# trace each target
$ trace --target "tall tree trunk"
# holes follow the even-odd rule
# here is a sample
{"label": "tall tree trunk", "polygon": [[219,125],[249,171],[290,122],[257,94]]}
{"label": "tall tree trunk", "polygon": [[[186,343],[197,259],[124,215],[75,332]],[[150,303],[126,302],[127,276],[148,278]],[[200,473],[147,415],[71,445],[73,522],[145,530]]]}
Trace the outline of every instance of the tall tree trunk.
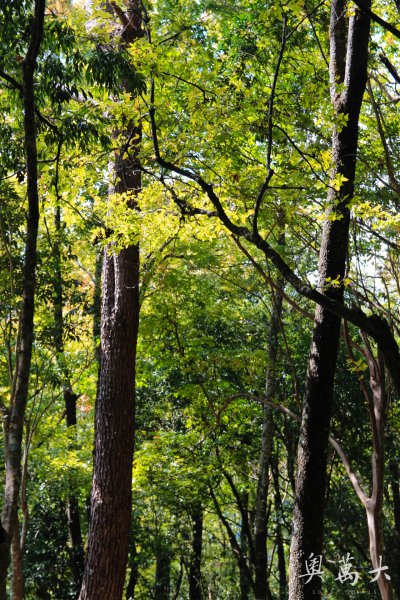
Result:
{"label": "tall tree trunk", "polygon": [[[132,465],[134,445],[135,419],[135,376],[136,352],[139,318],[139,244],[133,244],[117,253],[109,244],[104,254],[102,292],[101,343],[101,366],[95,420],[94,468],[92,486],[89,533],[84,575],[79,600],[118,600],[122,598],[127,563],[131,510]],[[129,209],[137,210],[135,197],[141,188],[141,174],[138,153],[141,137],[141,129],[130,122],[123,132],[116,132],[116,138],[124,140],[124,149],[120,154],[116,153],[114,168],[115,185],[113,192],[130,194]],[[114,3],[110,3],[110,8],[122,22],[121,45],[130,44],[143,35],[140,0],[129,0],[123,10]],[[134,91],[126,83],[125,91],[134,95]]]}
{"label": "tall tree trunk", "polygon": [[282,513],[282,501],[280,492],[280,488],[278,470],[278,457],[274,455],[271,460],[273,461],[272,468],[273,477],[275,494],[274,493],[276,520],[277,518],[276,529],[276,538],[278,561],[279,587],[279,596],[280,600],[285,600],[287,597],[287,585],[286,566],[282,530],[280,516]]}
{"label": "tall tree trunk", "polygon": [[400,599],[400,499],[399,476],[399,464],[394,460],[390,460],[389,465],[390,481],[392,492],[392,497],[394,521],[394,554],[392,558],[392,562],[394,566],[393,585],[397,595]]}
{"label": "tall tree trunk", "polygon": [[[258,482],[254,510],[254,524],[253,535],[248,528],[247,533],[251,547],[250,558],[254,572],[254,591],[256,600],[270,600],[272,596],[268,580],[268,555],[267,551],[268,517],[267,504],[269,488],[270,468],[273,444],[274,418],[272,408],[264,404],[263,411],[263,420],[258,475]],[[278,341],[282,308],[282,295],[272,293],[273,305],[269,329],[267,367],[265,386],[265,399],[270,402],[274,400],[276,379],[276,364],[279,346]],[[280,229],[278,237],[278,243],[282,248],[285,242],[284,231],[284,212],[280,210],[278,216],[278,225]],[[283,290],[285,282],[280,274],[277,283],[277,288]],[[242,518],[242,528],[244,522]]]}
{"label": "tall tree trunk", "polygon": [[[53,245],[53,256],[55,263],[55,282],[54,287],[55,291],[54,304],[54,340],[58,363],[60,368],[65,409],[65,416],[67,429],[72,432],[70,437],[72,446],[76,435],[77,416],[76,408],[77,395],[73,392],[64,354],[63,283],[62,275],[61,236],[61,211],[58,204],[55,211],[55,241]],[[76,495],[71,490],[67,503],[67,521],[71,545],[71,560],[76,594],[78,596],[82,580],[84,565],[84,556],[79,507]]]}
{"label": "tall tree trunk", "polygon": [[162,545],[157,549],[156,564],[155,583],[154,596],[155,600],[169,600],[170,594],[170,571],[171,561],[168,549],[163,545]]}
{"label": "tall tree trunk", "polygon": [[[321,593],[321,576],[302,577],[306,572],[306,560],[322,556],[324,506],[325,502],[327,453],[332,404],[333,386],[340,332],[340,318],[317,305],[310,352],[298,450],[295,501],[290,561],[289,600],[311,600]],[[347,122],[341,127],[335,127],[332,140],[332,153],[333,167],[331,180],[341,181],[339,191],[335,190],[332,184],[329,190],[327,210],[322,235],[319,263],[319,289],[324,291],[326,296],[343,303],[343,284],[348,244],[350,215],[348,205],[353,195],[358,139],[358,119],[366,84],[370,20],[368,14],[357,9],[350,19],[348,30],[346,24],[347,1],[343,0],[332,0],[330,30],[330,71],[332,104],[337,117],[347,115]],[[330,281],[336,282],[333,286]]]}
{"label": "tall tree trunk", "polygon": [[[269,474],[272,451],[272,443],[274,426],[272,409],[264,404],[263,411],[263,422],[261,448],[259,463],[258,483],[255,506],[254,527],[254,560],[255,594],[256,600],[267,600],[272,597],[268,582],[268,564],[267,541],[268,526],[267,519],[267,502],[269,486]],[[280,322],[282,310],[282,295],[274,294],[268,342],[268,357],[265,392],[265,397],[269,402],[274,400],[276,376],[276,364],[278,353]],[[284,235],[281,231],[278,240],[280,245],[284,245]],[[279,277],[278,282],[279,288],[283,289],[284,285],[283,277]],[[282,215],[279,220],[279,225],[283,227]]]}
{"label": "tall tree trunk", "polygon": [[[272,449],[273,421],[273,415],[271,407],[263,406],[263,413],[262,446],[260,456],[258,480],[254,522],[254,566],[255,588],[255,596],[256,600],[266,600],[271,598],[271,593],[269,588],[267,576],[268,568],[267,537],[268,533],[267,512],[267,502],[269,486],[269,469]],[[268,376],[267,380],[271,387],[274,387],[273,378]],[[267,391],[266,398],[271,401],[271,389]],[[275,340],[275,351],[277,348],[277,334]]]}
{"label": "tall tree trunk", "polygon": [[[238,564],[240,576],[240,581],[244,581],[246,580],[250,583],[253,593],[254,591],[254,580],[252,576],[252,572],[249,566],[247,556],[243,553],[242,548],[237,539],[235,534],[230,525],[228,520],[223,513],[211,485],[209,487],[210,495],[215,507],[217,514],[227,533],[230,545],[234,556]],[[245,512],[241,510],[243,529],[247,529],[248,525],[246,521]],[[248,534],[247,538],[250,543],[250,541]]]}
{"label": "tall tree trunk", "polygon": [[[91,499],[90,524],[84,577],[79,600],[117,600],[122,597],[127,557],[131,510],[132,460],[133,456],[135,416],[134,411],[134,392],[136,347],[138,327],[139,297],[139,247],[134,245],[115,254],[109,246],[104,257],[102,318],[101,351],[101,368],[98,397],[96,405],[94,470]],[[140,185],[140,172],[135,172],[135,186],[130,189],[138,189]]]}
{"label": "tall tree trunk", "polygon": [[180,563],[178,575],[176,580],[174,593],[172,598],[174,599],[172,600],[178,600],[182,583],[183,578],[184,564],[184,560],[182,556],[180,559]]}
{"label": "tall tree trunk", "polygon": [[[368,528],[370,555],[373,569],[378,571],[384,567],[377,580],[382,600],[392,600],[393,594],[389,576],[383,572],[389,567],[380,564],[383,559],[384,541],[381,521],[384,490],[384,473],[385,457],[384,446],[385,428],[389,403],[385,383],[385,369],[383,355],[380,351],[375,358],[369,340],[365,333],[361,330],[361,336],[364,342],[363,353],[367,361],[369,370],[369,389],[361,376],[359,380],[363,392],[367,402],[372,434],[372,447],[371,462],[372,480],[370,496],[365,493],[359,479],[352,468],[346,455],[336,440],[330,439],[331,443],[339,454],[345,467],[356,494],[366,510]],[[347,326],[345,325],[345,338],[351,361],[355,361],[347,331]]]}
{"label": "tall tree trunk", "polygon": [[[241,494],[241,505],[244,509],[241,513],[240,542],[241,553],[245,558],[249,553],[249,531],[247,514],[248,514],[249,493],[246,491]],[[249,600],[251,589],[251,582],[245,573],[240,569],[240,600]]]}
{"label": "tall tree trunk", "polygon": [[193,508],[191,516],[192,522],[192,543],[189,570],[189,600],[202,600],[201,575],[202,545],[203,525],[203,511],[200,504],[196,504]]}
{"label": "tall tree trunk", "polygon": [[[368,396],[368,405],[370,416],[373,442],[372,463],[372,486],[370,498],[365,500],[369,537],[370,556],[373,569],[379,569],[383,560],[384,546],[381,519],[384,489],[384,467],[385,463],[384,438],[388,406],[388,400],[385,383],[385,369],[382,355],[379,353],[376,359],[373,354],[367,338],[363,333],[367,362],[369,367],[371,392]],[[393,596],[392,584],[383,571],[377,581],[382,600],[392,600]]]}
{"label": "tall tree trunk", "polygon": [[101,280],[103,264],[103,252],[96,247],[95,270],[93,303],[93,321],[92,328],[94,343],[95,358],[98,368],[98,377],[100,373],[101,355],[101,344],[100,340],[101,334]]}
{"label": "tall tree trunk", "polygon": [[130,547],[130,556],[129,560],[130,572],[129,578],[126,591],[126,600],[134,600],[136,586],[138,578],[138,571],[139,573],[137,558],[137,552],[136,545],[131,532]]}
{"label": "tall tree trunk", "polygon": [[[21,468],[23,429],[28,395],[33,339],[37,255],[37,241],[39,218],[38,169],[36,135],[34,77],[38,55],[43,35],[45,0],[36,0],[29,44],[25,58],[22,64],[23,76],[24,132],[28,206],[26,239],[24,255],[22,307],[20,312],[16,364],[10,402],[10,407],[6,429],[5,451],[6,477],[2,517],[2,529],[0,539],[0,600],[6,599],[6,583],[11,540],[13,540],[17,554],[19,544],[18,505],[22,473]],[[16,589],[12,596],[14,600],[23,599],[23,587],[22,558],[14,565],[18,568],[15,573]]]}

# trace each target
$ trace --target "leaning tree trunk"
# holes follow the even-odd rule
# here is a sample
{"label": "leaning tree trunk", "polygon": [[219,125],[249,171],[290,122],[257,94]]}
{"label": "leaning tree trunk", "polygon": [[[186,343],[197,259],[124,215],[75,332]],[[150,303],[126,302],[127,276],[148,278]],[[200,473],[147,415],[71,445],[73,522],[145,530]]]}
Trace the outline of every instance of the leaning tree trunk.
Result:
{"label": "leaning tree trunk", "polygon": [[[139,244],[133,244],[117,253],[111,244],[105,250],[103,267],[101,333],[101,363],[95,422],[94,465],[91,499],[90,522],[84,575],[79,600],[118,600],[122,598],[126,571],[131,513],[132,462],[133,458],[135,423],[135,374],[136,352],[139,318]],[[127,193],[130,198],[128,205],[129,210],[137,210],[135,197],[141,188],[141,175],[138,153],[142,130],[130,122],[122,132],[116,131],[115,138],[123,141],[124,149],[120,154],[116,153],[114,172],[115,185],[112,191],[118,194]],[[121,21],[122,26],[121,45],[130,44],[143,35],[141,24],[141,6],[139,0],[130,0],[122,11],[113,1],[109,6]],[[125,91],[134,95],[134,91],[126,84]]]}
{"label": "leaning tree trunk", "polygon": [[[12,540],[18,557],[19,534],[18,519],[18,506],[22,473],[21,466],[24,419],[28,397],[33,339],[36,272],[37,256],[37,240],[39,219],[38,167],[36,136],[34,77],[38,55],[43,35],[45,0],[36,0],[30,40],[26,56],[22,63],[23,77],[24,134],[27,183],[28,211],[23,274],[23,295],[19,323],[15,373],[11,392],[10,407],[6,428],[5,451],[6,475],[2,516],[2,525],[0,547],[0,600],[5,600],[7,572],[10,559],[10,548]],[[24,585],[22,569],[22,560],[17,560],[18,572],[14,572],[13,587],[13,600],[23,599]]]}
{"label": "leaning tree trunk", "polygon": [[[326,484],[327,451],[331,415],[334,379],[340,332],[340,319],[325,309],[318,306],[315,313],[314,327],[310,352],[298,450],[295,502],[290,560],[289,600],[310,600],[321,594],[321,578],[317,575],[311,577],[302,577],[306,572],[306,562],[312,557],[322,557],[323,524]],[[332,0],[330,30],[330,72],[332,104],[337,117],[347,115],[347,121],[341,128],[335,127],[332,140],[332,154],[333,166],[331,180],[335,179],[341,187],[337,192],[331,184],[328,195],[328,207],[323,229],[319,262],[319,289],[337,302],[343,302],[343,283],[348,245],[350,213],[348,205],[353,195],[358,141],[358,120],[367,78],[367,68],[370,21],[368,14],[357,9],[351,17],[347,32],[346,19],[348,4],[345,0]]]}

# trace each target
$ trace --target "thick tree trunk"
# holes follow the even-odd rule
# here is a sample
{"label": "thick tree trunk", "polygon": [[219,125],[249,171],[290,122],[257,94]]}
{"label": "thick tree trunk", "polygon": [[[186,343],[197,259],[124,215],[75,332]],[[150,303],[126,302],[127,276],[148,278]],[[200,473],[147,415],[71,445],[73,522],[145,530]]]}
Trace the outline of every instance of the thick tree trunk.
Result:
{"label": "thick tree trunk", "polygon": [[[325,502],[327,453],[332,404],[333,386],[340,332],[340,319],[322,307],[316,306],[313,335],[311,344],[297,460],[296,490],[290,560],[289,600],[310,600],[321,593],[321,578],[317,573],[310,579],[306,575],[308,561],[322,556],[324,506]],[[370,24],[368,14],[356,10],[350,21],[348,31],[346,25],[347,2],[343,0],[333,0],[331,10],[330,39],[331,44],[330,65],[332,102],[337,116],[347,115],[347,122],[341,129],[335,128],[332,141],[333,177],[341,180],[340,188],[337,192],[332,184],[328,194],[328,207],[323,229],[319,262],[319,289],[337,302],[343,302],[343,280],[345,273],[350,215],[348,205],[353,195],[358,137],[358,120],[367,77],[368,44]],[[344,91],[337,87],[344,84]]]}
{"label": "thick tree trunk", "polygon": [[203,524],[203,511],[201,505],[194,505],[191,516],[192,520],[192,535],[193,533],[189,570],[189,600],[202,600],[201,575],[202,546]]}
{"label": "thick tree trunk", "polygon": [[[80,600],[117,600],[122,597],[127,557],[131,510],[131,483],[134,440],[134,391],[136,346],[138,326],[139,294],[139,250],[137,244],[115,254],[108,246],[104,259],[102,324],[102,352],[99,391],[96,408],[94,473],[92,486],[90,524],[84,577],[80,596]],[[140,177],[137,173],[136,177],[138,185]]]}
{"label": "thick tree trunk", "polygon": [[[122,598],[126,571],[131,513],[132,462],[133,458],[135,425],[135,376],[136,352],[139,318],[139,247],[137,243],[116,253],[110,244],[104,254],[102,292],[101,341],[101,363],[95,422],[94,470],[93,475],[89,533],[84,576],[79,600],[118,600]],[[124,128],[124,133],[116,131],[116,139],[123,139],[123,151],[116,155],[114,167],[115,188],[111,191],[130,194],[129,209],[136,210],[135,197],[141,188],[141,175],[138,153],[142,130],[131,123]],[[141,5],[139,0],[129,0],[123,10],[114,3],[110,3],[110,10],[114,11],[122,23],[121,44],[130,44],[143,35],[141,24]],[[127,84],[125,92],[134,94]]]}
{"label": "thick tree trunk", "polygon": [[[7,571],[10,560],[10,545],[13,538],[19,543],[18,504],[22,475],[21,466],[24,419],[28,397],[33,338],[37,250],[37,239],[39,219],[38,169],[36,137],[35,110],[34,75],[43,32],[45,0],[36,0],[30,40],[26,56],[22,64],[23,76],[24,133],[27,179],[28,212],[23,275],[23,296],[19,322],[17,355],[8,421],[6,427],[5,453],[6,475],[2,516],[2,524],[0,554],[0,600],[5,600]],[[15,563],[18,582],[17,595],[12,597],[16,600],[23,597],[22,557]]]}
{"label": "thick tree trunk", "polygon": [[392,492],[392,496],[394,523],[394,554],[392,558],[392,564],[394,565],[393,582],[393,586],[399,599],[400,597],[400,499],[399,476],[399,466],[395,460],[390,460],[389,465],[390,481]]}
{"label": "thick tree trunk", "polygon": [[14,535],[12,541],[11,555],[12,573],[12,589],[11,596],[13,600],[21,600],[24,598],[25,584],[23,569],[23,550],[20,543],[19,536],[19,520],[17,514],[16,531],[18,531],[18,535]]}

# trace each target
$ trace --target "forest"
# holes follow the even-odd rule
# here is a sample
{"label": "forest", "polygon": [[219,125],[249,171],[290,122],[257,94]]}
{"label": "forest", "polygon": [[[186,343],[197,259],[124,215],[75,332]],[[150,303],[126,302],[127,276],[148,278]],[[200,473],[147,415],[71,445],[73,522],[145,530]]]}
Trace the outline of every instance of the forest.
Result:
{"label": "forest", "polygon": [[400,599],[400,199],[400,2],[395,0],[0,0],[0,370],[1,454],[0,600],[307,600]]}

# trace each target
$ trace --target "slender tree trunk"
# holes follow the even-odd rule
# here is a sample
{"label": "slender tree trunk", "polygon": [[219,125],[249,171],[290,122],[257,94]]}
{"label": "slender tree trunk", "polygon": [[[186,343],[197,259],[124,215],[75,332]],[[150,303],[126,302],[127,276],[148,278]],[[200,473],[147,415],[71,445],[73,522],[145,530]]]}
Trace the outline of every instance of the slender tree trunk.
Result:
{"label": "slender tree trunk", "polygon": [[275,510],[277,522],[276,527],[276,538],[278,561],[279,587],[279,596],[280,600],[285,600],[287,597],[287,584],[286,567],[284,547],[280,517],[279,515],[282,513],[282,503],[280,491],[279,482],[277,458],[273,456],[273,464],[272,468],[275,494],[274,493],[275,506]]}
{"label": "slender tree trunk", "polygon": [[[272,597],[268,582],[268,564],[267,541],[268,530],[267,515],[267,503],[269,487],[270,463],[272,454],[274,421],[273,410],[265,404],[263,410],[263,424],[257,490],[254,515],[254,560],[255,594],[256,600],[268,600]],[[278,294],[273,294],[273,305],[270,324],[268,342],[268,356],[265,391],[265,396],[268,401],[274,401],[276,383],[276,363],[278,354],[280,322],[282,311],[282,296]],[[279,246],[284,246],[283,213],[279,217],[279,225],[282,229],[278,237]],[[284,289],[284,279],[280,276],[277,283],[280,289]]]}
{"label": "slender tree trunk", "polygon": [[[271,598],[271,593],[269,587],[267,578],[268,566],[267,541],[268,528],[267,519],[267,502],[269,486],[269,470],[272,448],[273,422],[273,415],[272,410],[268,407],[264,405],[263,413],[262,446],[260,456],[258,481],[257,494],[255,506],[254,529],[254,566],[255,588],[255,596],[256,600],[266,600]],[[271,400],[270,393],[274,385],[273,376],[267,376],[267,388],[270,387],[266,397]],[[277,350],[277,330],[274,342]],[[269,352],[269,357],[271,354],[271,346]],[[271,333],[274,326],[272,324],[271,329]]]}
{"label": "slender tree trunk", "polygon": [[25,439],[22,463],[20,498],[20,506],[22,517],[22,526],[20,526],[19,514],[17,512],[17,520],[16,529],[20,535],[13,536],[11,548],[11,553],[12,571],[13,575],[12,580],[12,598],[24,598],[25,580],[23,570],[23,561],[25,549],[26,537],[28,529],[29,519],[29,513],[26,492],[27,494],[27,473],[28,457],[30,441],[30,429],[28,424],[26,424],[25,431]]}
{"label": "slender tree trunk", "polygon": [[[248,563],[247,556],[243,554],[242,549],[236,538],[236,536],[230,525],[228,520],[224,515],[219,504],[211,485],[209,488],[211,498],[212,498],[217,514],[227,533],[230,545],[234,556],[235,556],[239,569],[240,577],[240,581],[243,581],[247,580],[250,584],[253,592],[254,592],[254,582],[251,570]],[[245,526],[245,513],[242,511],[242,522]]]}
{"label": "slender tree trunk", "polygon": [[98,370],[100,374],[101,354],[101,345],[100,341],[101,331],[101,280],[103,264],[103,252],[96,248],[95,271],[93,305],[93,323],[92,328],[94,343],[95,359],[98,366]]}
{"label": "slender tree trunk", "polygon": [[157,550],[156,563],[155,585],[154,596],[155,600],[169,600],[170,594],[170,570],[171,562],[168,550],[165,546],[161,545]]}
{"label": "slender tree trunk", "polygon": [[135,590],[137,582],[139,569],[138,569],[136,544],[132,538],[132,533],[131,531],[130,548],[131,548],[129,561],[130,565],[130,573],[126,591],[126,600],[133,600],[135,595]]}
{"label": "slender tree trunk", "polygon": [[[325,502],[327,453],[332,404],[333,386],[340,332],[340,318],[317,305],[310,352],[298,450],[295,501],[290,561],[290,579],[289,600],[311,600],[321,593],[321,579],[317,574],[310,579],[302,576],[307,572],[306,563],[310,558],[322,556],[324,506]],[[356,10],[349,23],[348,32],[346,24],[347,1],[343,0],[332,0],[331,11],[330,36],[331,49],[330,58],[331,93],[333,106],[337,116],[347,115],[347,123],[341,128],[335,127],[332,140],[333,171],[331,180],[340,178],[340,188],[337,192],[332,184],[328,194],[328,207],[323,229],[319,262],[319,289],[324,291],[327,296],[339,302],[343,302],[343,283],[347,252],[350,214],[348,204],[353,195],[358,137],[358,119],[366,83],[370,21],[366,13]],[[333,286],[330,281],[336,282]]]}
{"label": "slender tree trunk", "polygon": [[[248,556],[249,552],[248,527],[248,520],[245,513],[248,513],[249,493],[245,491],[241,496],[241,504],[243,508],[243,512],[241,512],[240,544],[241,552],[244,557]],[[245,573],[241,569],[240,574],[240,591],[241,593],[240,600],[249,600],[250,596],[251,588],[251,583],[249,579]]]}
{"label": "slender tree trunk", "polygon": [[[370,556],[373,569],[378,569],[382,566],[387,566],[382,564],[384,552],[383,534],[381,522],[384,488],[384,467],[385,461],[384,438],[388,404],[385,381],[385,369],[383,359],[379,352],[377,358],[374,357],[367,338],[363,335],[365,344],[366,354],[370,375],[370,384],[371,392],[368,396],[369,402],[369,409],[373,441],[372,464],[372,488],[371,497],[365,500],[369,536]],[[377,581],[382,600],[393,600],[392,584],[383,571]]]}
{"label": "slender tree trunk", "polygon": [[[133,458],[135,425],[135,376],[136,352],[139,318],[139,244],[134,244],[116,253],[111,244],[106,248],[104,256],[102,290],[101,345],[101,363],[95,422],[95,449],[89,532],[84,575],[79,600],[120,600],[122,597],[126,571],[131,513],[132,462]],[[130,193],[129,209],[136,210],[135,197],[141,188],[141,175],[138,153],[141,137],[141,129],[130,122],[123,132],[116,132],[116,137],[124,140],[124,150],[116,155],[114,167],[115,193]],[[123,10],[114,3],[110,3],[110,8],[120,20],[122,25],[121,44],[130,44],[143,35],[141,24],[141,5],[139,0],[129,0]],[[125,91],[133,95],[134,91],[127,86]]]}
{"label": "slender tree trunk", "polygon": [[[269,486],[269,473],[272,448],[273,430],[274,426],[272,409],[267,406],[263,406],[263,419],[262,440],[259,464],[259,470],[254,522],[254,562],[255,584],[255,600],[266,600],[272,597],[267,578],[268,568],[267,539],[267,502]],[[278,349],[279,324],[282,310],[282,299],[281,295],[275,295],[272,313],[268,344],[268,363],[265,396],[268,401],[273,401],[275,390],[276,364]],[[281,277],[278,284],[281,288],[284,283]]]}
{"label": "slender tree trunk", "polygon": [[[53,245],[53,256],[55,263],[55,274],[54,323],[54,339],[58,362],[61,370],[66,424],[68,430],[72,431],[71,440],[72,446],[76,437],[77,418],[76,407],[77,395],[73,392],[67,366],[65,362],[64,349],[63,291],[61,245],[61,215],[60,206],[56,206],[55,215],[55,241]],[[84,556],[79,507],[76,495],[71,491],[67,503],[67,521],[71,545],[71,562],[75,588],[78,596],[82,580],[84,565]]]}
{"label": "slender tree trunk", "polygon": [[[373,501],[369,501],[366,508],[369,536],[369,542],[370,556],[373,569],[378,569],[383,566],[386,566],[383,561],[382,539],[380,509]],[[377,581],[377,582],[382,600],[392,600],[393,597],[391,584],[385,575],[385,571],[383,571]]]}
{"label": "slender tree trunk", "polygon": [[183,578],[184,565],[184,561],[183,557],[181,557],[180,562],[179,571],[175,586],[174,594],[173,596],[173,600],[178,600],[181,587]]}
{"label": "slender tree trunk", "polygon": [[193,508],[191,516],[192,520],[192,530],[193,534],[189,570],[189,600],[202,600],[201,573],[202,547],[203,523],[203,511],[201,505],[197,504]]}
{"label": "slender tree trunk", "polygon": [[[27,178],[28,211],[23,274],[23,293],[19,324],[16,363],[10,405],[9,416],[6,428],[5,453],[6,475],[2,516],[2,529],[0,539],[0,600],[6,599],[6,583],[11,541],[19,545],[18,506],[22,473],[21,468],[24,419],[28,397],[33,338],[37,250],[37,240],[39,219],[38,169],[36,135],[34,77],[38,55],[43,34],[45,0],[36,0],[34,10],[34,18],[32,22],[32,30],[27,53],[22,64],[23,72],[24,135]],[[18,554],[18,547],[15,545],[17,561],[12,565],[16,568],[15,575],[18,585],[12,600],[23,599],[23,583],[22,558]]]}

